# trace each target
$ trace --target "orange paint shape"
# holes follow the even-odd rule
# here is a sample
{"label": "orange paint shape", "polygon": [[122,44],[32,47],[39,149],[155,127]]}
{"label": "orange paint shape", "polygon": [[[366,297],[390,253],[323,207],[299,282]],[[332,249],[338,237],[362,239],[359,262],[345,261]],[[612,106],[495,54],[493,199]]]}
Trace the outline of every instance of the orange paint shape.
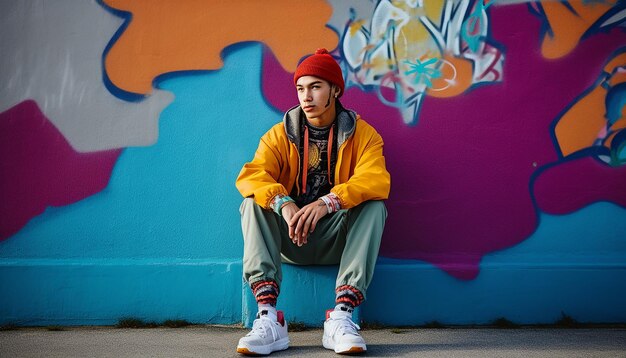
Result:
{"label": "orange paint shape", "polygon": [[[453,97],[463,93],[473,84],[473,65],[472,61],[464,58],[455,57],[451,54],[445,54],[443,60],[449,62],[441,66],[442,78],[432,79],[433,88],[426,91],[429,96],[443,98]],[[440,90],[433,90],[438,88],[443,88]]]}
{"label": "orange paint shape", "polygon": [[566,55],[576,47],[582,36],[596,21],[616,4],[617,0],[608,0],[602,3],[598,2],[590,2],[586,3],[582,0],[567,1],[576,12],[576,14],[570,11],[564,4],[559,1],[542,1],[541,5],[554,35],[545,34],[542,44],[542,54],[545,58],[554,59],[559,58]]}
{"label": "orange paint shape", "polygon": [[173,0],[149,1],[123,0],[103,0],[107,5],[113,8],[132,13],[132,19],[128,27],[110,50],[105,59],[105,68],[109,78],[115,86],[130,92],[145,94],[151,92],[153,79],[164,73],[188,70],[218,70],[224,65],[220,55],[225,46],[243,42],[262,42],[271,49],[285,70],[294,72],[299,60],[306,55],[313,53],[318,47],[325,47],[331,50],[337,47],[338,35],[325,25],[332,15],[332,7],[323,0],[310,0],[305,3],[287,0],[257,1],[233,0],[216,1],[194,0],[177,1]]}
{"label": "orange paint shape", "polygon": [[[590,92],[571,107],[559,120],[555,128],[555,135],[560,148],[563,155],[566,156],[582,149],[592,146],[598,135],[607,124],[607,119],[605,118],[606,108],[605,102],[607,94],[607,90],[602,86],[598,85]],[[607,79],[609,85],[614,86],[620,83],[626,82],[626,76],[622,73],[616,73],[616,68],[626,66],[626,52],[613,57],[604,68],[604,72],[612,76]],[[626,127],[626,107],[622,109],[622,117],[611,126],[611,129],[616,131]],[[615,133],[607,138],[605,145],[610,148]]]}
{"label": "orange paint shape", "polygon": [[579,150],[592,146],[598,135],[607,122],[603,115],[605,112],[605,106],[604,102],[607,92],[603,87],[598,86],[586,96],[572,106],[560,119],[555,128],[555,134],[563,156],[569,155]]}

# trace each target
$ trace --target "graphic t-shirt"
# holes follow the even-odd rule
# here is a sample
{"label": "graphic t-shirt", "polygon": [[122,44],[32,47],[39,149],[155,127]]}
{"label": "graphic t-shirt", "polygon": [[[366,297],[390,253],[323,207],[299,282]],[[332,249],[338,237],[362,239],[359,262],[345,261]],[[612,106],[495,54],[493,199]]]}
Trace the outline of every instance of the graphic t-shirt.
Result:
{"label": "graphic t-shirt", "polygon": [[[293,192],[290,196],[294,199],[299,208],[306,205],[329,193],[333,185],[329,182],[328,173],[328,140],[333,124],[325,128],[321,128],[310,125],[305,119],[304,121],[309,133],[309,142],[308,163],[301,163],[308,166],[307,177],[306,192],[300,195],[297,192],[296,186],[294,186]],[[331,181],[334,180],[334,170],[336,162],[336,143],[332,145],[331,162]],[[303,150],[304,142],[300,143],[300,154],[301,162],[303,162]],[[302,176],[303,171],[301,167],[300,172]]]}

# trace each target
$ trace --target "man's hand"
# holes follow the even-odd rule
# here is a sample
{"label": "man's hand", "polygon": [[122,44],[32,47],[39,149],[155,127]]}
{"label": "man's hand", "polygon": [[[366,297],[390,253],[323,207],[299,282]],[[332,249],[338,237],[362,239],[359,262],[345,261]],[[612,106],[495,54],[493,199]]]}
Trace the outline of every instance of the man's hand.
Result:
{"label": "man's hand", "polygon": [[[291,218],[301,209],[294,203],[296,202],[291,201],[283,206],[281,210],[281,214],[287,225],[290,225]],[[292,237],[292,231],[290,227],[290,231],[289,235],[291,239]]]}
{"label": "man's hand", "polygon": [[307,242],[308,235],[313,232],[318,221],[328,213],[327,207],[323,201],[318,200],[305,206],[295,213],[288,222],[289,226],[289,235],[293,242],[299,246],[306,244]]}

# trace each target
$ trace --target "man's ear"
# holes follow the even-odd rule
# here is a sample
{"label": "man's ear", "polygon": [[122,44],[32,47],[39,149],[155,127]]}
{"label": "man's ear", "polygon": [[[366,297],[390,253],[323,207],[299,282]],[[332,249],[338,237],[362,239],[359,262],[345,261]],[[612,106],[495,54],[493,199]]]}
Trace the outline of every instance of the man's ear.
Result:
{"label": "man's ear", "polygon": [[340,88],[336,85],[333,84],[332,86],[333,86],[334,97],[337,98],[338,98],[338,97],[340,93]]}

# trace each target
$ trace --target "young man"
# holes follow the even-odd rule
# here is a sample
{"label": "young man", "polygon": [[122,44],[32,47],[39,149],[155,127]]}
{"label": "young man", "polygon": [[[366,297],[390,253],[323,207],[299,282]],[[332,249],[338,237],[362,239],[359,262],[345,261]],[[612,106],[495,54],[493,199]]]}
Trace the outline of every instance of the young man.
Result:
{"label": "young man", "polygon": [[282,279],[281,262],[306,265],[315,264],[340,264],[336,283],[336,305],[334,310],[328,312],[324,327],[323,346],[338,353],[353,353],[366,351],[366,344],[358,332],[359,327],[352,321],[352,311],[365,299],[365,293],[373,274],[387,212],[382,200],[387,199],[390,187],[390,176],[386,169],[381,136],[354,112],[343,108],[338,99],[344,92],[344,81],[340,67],[326,49],[319,49],[299,65],[293,77],[300,103],[286,112],[282,122],[272,127],[261,139],[253,160],[245,164],[236,181],[236,186],[245,199],[240,208],[244,240],[243,273],[257,300],[259,310],[251,332],[239,340],[237,351],[244,354],[266,354],[288,348],[287,324],[281,312],[275,309]]}

